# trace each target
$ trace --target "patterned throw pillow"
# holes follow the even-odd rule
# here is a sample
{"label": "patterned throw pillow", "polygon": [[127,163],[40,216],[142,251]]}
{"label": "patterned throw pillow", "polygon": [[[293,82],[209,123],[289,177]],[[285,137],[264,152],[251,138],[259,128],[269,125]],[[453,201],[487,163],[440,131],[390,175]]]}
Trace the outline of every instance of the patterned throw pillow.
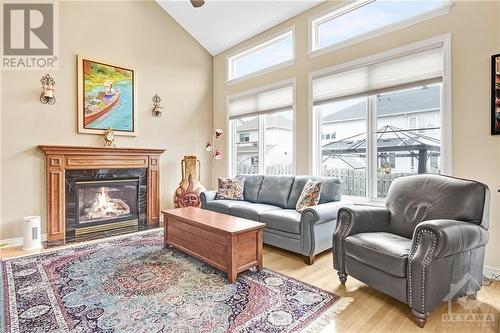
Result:
{"label": "patterned throw pillow", "polygon": [[238,200],[244,200],[243,194],[244,192],[244,182],[245,178],[238,177],[236,178],[218,178],[218,190],[216,195],[216,199],[221,200],[219,199]]}
{"label": "patterned throw pillow", "polygon": [[296,206],[296,210],[300,213],[306,208],[318,205],[320,198],[322,187],[322,182],[309,179],[306,183],[297,202]]}

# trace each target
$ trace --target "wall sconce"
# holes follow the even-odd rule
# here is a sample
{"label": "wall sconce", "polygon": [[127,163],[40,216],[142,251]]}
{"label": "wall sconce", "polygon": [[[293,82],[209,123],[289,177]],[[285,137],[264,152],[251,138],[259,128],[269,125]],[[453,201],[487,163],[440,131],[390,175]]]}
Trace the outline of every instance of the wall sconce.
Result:
{"label": "wall sconce", "polygon": [[212,134],[212,141],[207,142],[206,146],[205,148],[207,152],[211,152],[214,159],[219,160],[222,158],[222,153],[217,149],[216,148],[214,152],[214,147],[216,144],[216,140],[220,138],[223,134],[223,130],[221,129],[216,129]]}
{"label": "wall sconce", "polygon": [[44,76],[43,76],[40,81],[42,85],[43,90],[40,96],[40,100],[43,104],[47,104],[52,105],[54,104],[56,100],[55,96],[54,91],[55,80],[48,74]]}
{"label": "wall sconce", "polygon": [[153,110],[152,111],[152,115],[155,117],[161,117],[163,107],[159,104],[161,103],[161,99],[159,95],[157,94],[155,94],[152,99],[154,106]]}

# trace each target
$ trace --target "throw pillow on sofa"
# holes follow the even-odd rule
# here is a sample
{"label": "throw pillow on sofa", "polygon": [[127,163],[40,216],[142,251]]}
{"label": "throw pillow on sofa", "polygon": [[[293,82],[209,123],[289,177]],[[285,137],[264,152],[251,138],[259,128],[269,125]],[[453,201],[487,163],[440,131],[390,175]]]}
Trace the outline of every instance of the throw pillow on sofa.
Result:
{"label": "throw pillow on sofa", "polygon": [[234,200],[244,200],[243,194],[244,192],[244,181],[245,179],[241,177],[235,178],[218,178],[218,190],[216,195],[216,199],[221,200],[221,199]]}
{"label": "throw pillow on sofa", "polygon": [[318,205],[320,198],[322,187],[322,182],[309,179],[306,183],[297,202],[296,206],[296,210],[300,213],[306,208]]}

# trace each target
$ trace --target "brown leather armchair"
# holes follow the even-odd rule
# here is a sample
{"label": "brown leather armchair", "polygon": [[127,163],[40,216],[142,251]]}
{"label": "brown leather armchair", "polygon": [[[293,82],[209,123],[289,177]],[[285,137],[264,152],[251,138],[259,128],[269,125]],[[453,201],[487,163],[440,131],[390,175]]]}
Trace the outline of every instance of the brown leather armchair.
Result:
{"label": "brown leather armchair", "polygon": [[449,297],[450,286],[466,278],[467,282],[452,297],[470,296],[474,298],[481,285],[485,246],[488,241],[488,226],[490,193],[487,186],[479,182],[438,175],[425,174],[399,178],[393,181],[387,196],[386,207],[358,206],[343,207],[339,210],[336,228],[333,237],[334,265],[342,284],[345,284],[348,274],[368,285],[409,305],[418,326],[423,327],[430,312],[442,302],[445,297]]}

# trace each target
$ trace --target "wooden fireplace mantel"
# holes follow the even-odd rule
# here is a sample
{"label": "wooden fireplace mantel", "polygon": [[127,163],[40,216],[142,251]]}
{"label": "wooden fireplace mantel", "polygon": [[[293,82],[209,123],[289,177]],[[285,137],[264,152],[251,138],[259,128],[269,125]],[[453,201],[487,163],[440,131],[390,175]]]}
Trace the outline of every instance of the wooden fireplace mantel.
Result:
{"label": "wooden fireplace mantel", "polygon": [[45,145],[37,146],[46,154],[46,197],[47,211],[46,215],[47,225],[47,238],[48,242],[57,241],[64,241],[65,237],[65,170],[73,170],[112,168],[147,168],[147,224],[151,226],[158,225],[160,217],[160,156],[166,149],[119,148],[111,147],[92,147]]}

